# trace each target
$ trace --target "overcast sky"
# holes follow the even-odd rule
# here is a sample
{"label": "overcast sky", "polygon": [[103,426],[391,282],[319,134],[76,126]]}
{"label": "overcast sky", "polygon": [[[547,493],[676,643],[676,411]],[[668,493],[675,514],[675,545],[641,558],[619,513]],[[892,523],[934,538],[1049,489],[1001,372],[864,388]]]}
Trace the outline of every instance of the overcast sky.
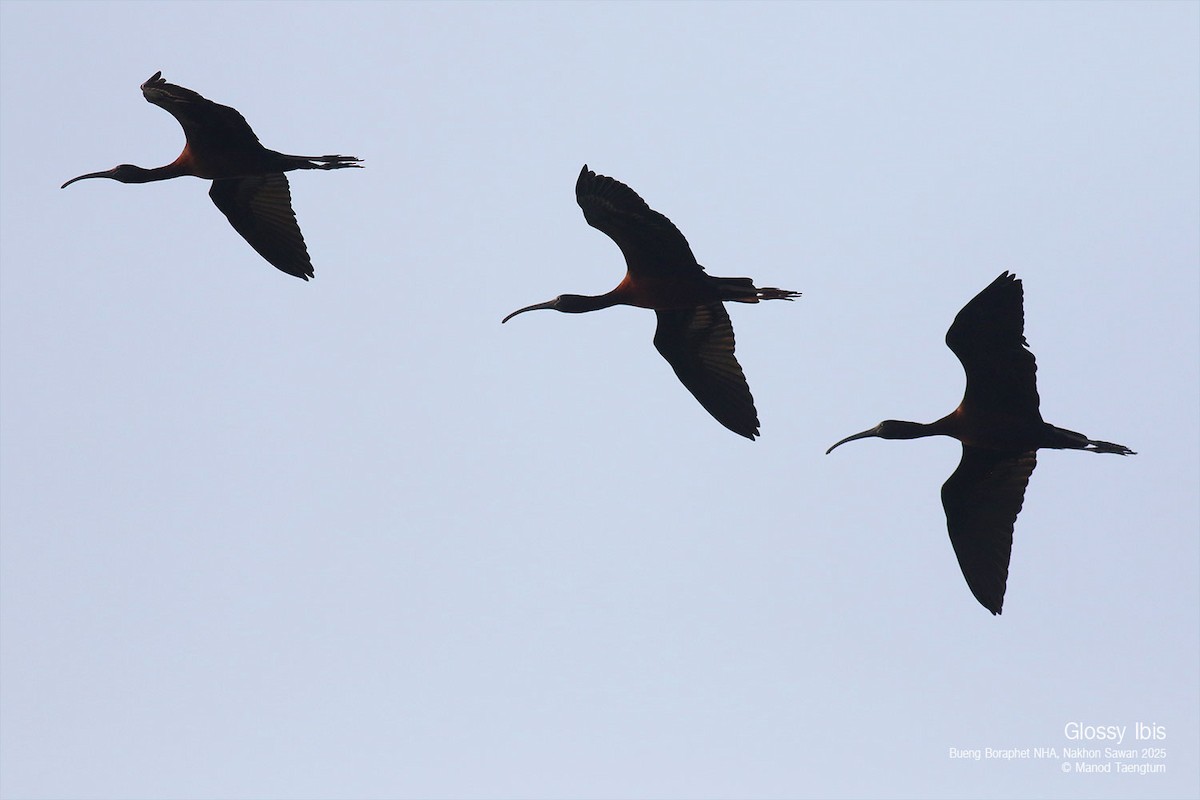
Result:
{"label": "overcast sky", "polygon": [[[17,798],[1184,798],[1200,793],[1200,580],[1200,7],[1195,3],[350,4],[4,3],[0,7],[0,523],[0,795]],[[888,418],[934,421],[960,401],[964,374],[942,338],[958,310],[1005,269],[1024,279],[1026,328],[1047,421],[1137,450],[1133,458],[1042,450],[1017,523],[1004,615],[994,618],[970,596],[947,536],[938,490],[960,459],[955,440],[832,442]],[[801,300],[731,307],[740,359],[757,402],[763,437],[753,443],[724,430],[693,400],[652,346],[654,314],[640,309],[501,317],[564,292],[604,293],[624,274],[618,247],[583,221],[572,187],[582,164],[628,184],[681,229],[709,272],[803,292]],[[168,164],[184,144],[178,124],[137,89],[153,72],[241,111],[266,146],[287,153],[341,153],[365,158],[365,170],[291,173],[294,204],[317,274],[308,284],[271,268],[232,230],[193,177],[141,186],[65,179],[121,163]],[[1068,727],[1115,726],[1165,774],[1078,774],[1067,756]],[[949,749],[1041,748],[1056,757],[954,759]],[[1162,726],[1166,739],[1134,741],[1136,724]]]}

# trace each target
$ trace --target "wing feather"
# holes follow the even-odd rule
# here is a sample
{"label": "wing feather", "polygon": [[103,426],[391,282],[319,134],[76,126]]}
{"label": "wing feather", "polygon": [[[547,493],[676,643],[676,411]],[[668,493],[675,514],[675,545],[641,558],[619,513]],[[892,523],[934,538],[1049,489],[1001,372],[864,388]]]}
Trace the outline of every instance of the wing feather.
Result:
{"label": "wing feather", "polygon": [[966,373],[967,384],[962,407],[1001,412],[1041,421],[1040,402],[1036,387],[1036,362],[1023,334],[1023,290],[1021,281],[1006,271],[968,303],[958,314],[946,335],[946,344],[960,360]]}
{"label": "wing feather", "polygon": [[718,422],[741,436],[754,440],[759,431],[759,421],[745,376],[735,356],[735,340],[729,316],[721,302],[692,309],[656,311],[658,324],[654,340],[655,347],[671,365],[680,381]]}
{"label": "wing feather", "polygon": [[180,124],[189,143],[196,149],[209,152],[235,151],[262,146],[257,137],[241,114],[235,109],[210,101],[192,90],[166,82],[159,71],[141,86],[145,100],[169,112]]}
{"label": "wing feather", "polygon": [[625,257],[629,272],[634,278],[657,277],[704,272],[696,260],[685,237],[668,218],[650,208],[642,198],[628,186],[612,178],[596,174],[584,165],[577,181],[576,198],[588,224],[609,236],[618,246]]}
{"label": "wing feather", "polygon": [[264,259],[283,272],[307,280],[315,274],[291,204],[290,188],[286,176],[280,172],[264,175],[213,181],[209,194],[214,203],[225,215],[234,228]]}
{"label": "wing feather", "polygon": [[1015,521],[1022,507],[1025,490],[1036,463],[1036,450],[1019,453],[1004,453],[964,445],[962,458],[957,469],[942,487],[942,497],[950,539],[966,582],[977,600],[994,614],[1000,614],[1006,587]]}

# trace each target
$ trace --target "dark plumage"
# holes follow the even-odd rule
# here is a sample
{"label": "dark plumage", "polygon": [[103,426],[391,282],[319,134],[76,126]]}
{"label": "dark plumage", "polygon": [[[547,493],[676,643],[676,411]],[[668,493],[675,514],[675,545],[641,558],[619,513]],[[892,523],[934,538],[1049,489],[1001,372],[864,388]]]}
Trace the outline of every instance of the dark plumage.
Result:
{"label": "dark plumage", "polygon": [[718,422],[740,435],[753,439],[759,432],[759,422],[748,384],[734,353],[734,335],[724,301],[751,303],[773,299],[792,299],[800,293],[787,290],[755,287],[750,278],[720,278],[707,275],[697,262],[684,236],[668,218],[650,208],[639,195],[623,183],[590,171],[585,164],[576,183],[576,198],[588,224],[610,236],[622,251],[627,264],[627,274],[616,288],[602,296],[562,295],[550,301],[521,308],[504,318],[504,322],[523,312],[540,309],[552,309],[567,313],[582,313],[618,305],[630,305],[655,310],[659,321],[654,340],[656,349],[670,363],[680,381]]}
{"label": "dark plumage", "polygon": [[910,439],[936,435],[952,436],[962,441],[963,453],[958,467],[941,490],[949,535],[966,582],[979,602],[995,614],[1001,613],[1007,580],[1015,521],[1021,509],[1025,490],[1036,463],[1036,451],[1041,448],[1084,450],[1132,456],[1133,452],[1122,445],[1096,440],[1042,421],[1036,384],[1036,363],[1024,337],[1023,294],[1021,281],[1006,271],[969,302],[956,317],[946,336],[946,343],[962,363],[966,376],[965,396],[956,411],[930,424],[890,420],[837,442],[826,453],[844,443],[863,438]]}
{"label": "dark plumage", "polygon": [[314,157],[287,155],[263,147],[239,111],[207,100],[194,91],[166,82],[158,71],[140,87],[147,101],[168,111],[181,124],[187,141],[181,154],[173,163],[150,170],[125,163],[112,169],[78,176],[63,184],[63,188],[76,181],[91,178],[107,178],[126,183],[145,183],[187,175],[213,180],[209,196],[239,234],[269,263],[286,273],[307,280],[315,274],[291,204],[290,188],[284,172],[300,169],[338,169],[361,166],[357,157],[332,155]]}

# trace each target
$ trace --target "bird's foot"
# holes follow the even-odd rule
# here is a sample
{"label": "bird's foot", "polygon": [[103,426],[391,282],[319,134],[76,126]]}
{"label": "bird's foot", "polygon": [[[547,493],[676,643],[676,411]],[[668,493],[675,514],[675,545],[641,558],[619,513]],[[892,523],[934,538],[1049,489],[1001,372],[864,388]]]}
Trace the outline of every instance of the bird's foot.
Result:
{"label": "bird's foot", "polygon": [[312,159],[313,161],[318,162],[317,167],[321,169],[362,168],[361,159],[357,157],[338,155],[328,155]]}

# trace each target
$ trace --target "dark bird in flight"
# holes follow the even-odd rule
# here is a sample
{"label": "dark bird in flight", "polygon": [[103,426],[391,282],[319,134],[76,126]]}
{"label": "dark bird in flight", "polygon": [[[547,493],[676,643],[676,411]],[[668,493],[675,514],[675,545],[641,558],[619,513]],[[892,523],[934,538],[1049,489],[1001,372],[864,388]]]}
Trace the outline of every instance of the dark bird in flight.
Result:
{"label": "dark bird in flight", "polygon": [[886,420],[873,428],[840,440],[826,454],[842,444],[862,438],[911,439],[939,435],[953,436],[962,443],[962,460],[941,491],[950,539],[966,582],[977,600],[995,615],[1001,613],[1009,567],[1014,525],[1040,448],[1085,450],[1098,453],[1135,454],[1123,445],[1089,439],[1085,435],[1044,423],[1039,410],[1035,359],[1024,336],[1023,288],[1020,280],[1005,271],[958,313],[946,336],[946,343],[962,363],[967,377],[963,400],[955,411],[931,424]]}
{"label": "dark bird in flight", "polygon": [[521,308],[505,317],[503,322],[529,310],[550,309],[568,313],[583,313],[621,304],[656,310],[658,322],[653,344],[672,367],[680,381],[718,422],[737,434],[752,439],[759,433],[759,420],[746,379],[734,353],[734,335],[724,301],[752,303],[775,299],[790,300],[801,293],[786,290],[755,287],[751,278],[724,278],[709,276],[697,262],[684,236],[667,217],[651,209],[640,196],[622,182],[591,172],[585,164],[576,182],[576,198],[588,224],[608,235],[621,249],[627,264],[627,274],[616,288],[600,296],[561,295],[553,300]]}
{"label": "dark bird in flight", "polygon": [[166,82],[158,71],[140,87],[146,100],[168,111],[181,124],[187,140],[182,152],[172,164],[150,169],[124,164],[107,171],[85,174],[65,182],[62,189],[76,181],[91,178],[108,178],[124,183],[145,183],[189,175],[213,181],[208,195],[232,226],[264,259],[283,272],[307,280],[314,276],[313,268],[291,204],[290,187],[284,172],[301,169],[336,169],[359,167],[361,159],[344,155],[308,156],[286,155],[263,147],[241,114],[235,109],[209,101],[194,91]]}

